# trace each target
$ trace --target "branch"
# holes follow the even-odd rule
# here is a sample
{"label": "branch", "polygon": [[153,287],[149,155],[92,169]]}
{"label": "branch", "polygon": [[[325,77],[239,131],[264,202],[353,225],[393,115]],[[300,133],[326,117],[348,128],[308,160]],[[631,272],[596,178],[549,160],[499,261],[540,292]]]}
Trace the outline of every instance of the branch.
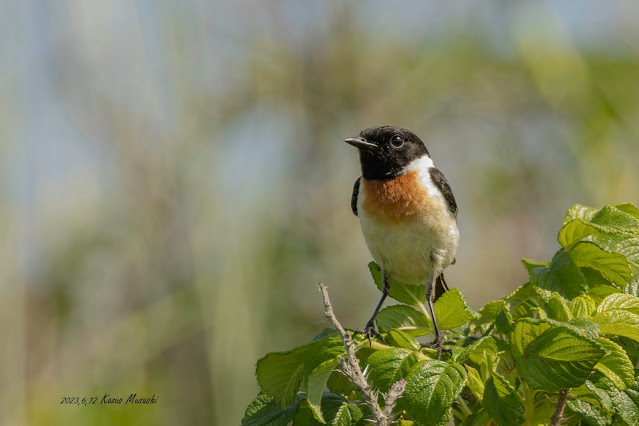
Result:
{"label": "branch", "polygon": [[557,426],[561,424],[563,412],[567,403],[567,399],[570,389],[565,389],[560,391],[557,401],[555,404],[555,411],[550,419],[551,423],[551,426]]}
{"label": "branch", "polygon": [[392,385],[388,393],[382,394],[385,408],[382,410],[378,402],[378,391],[372,389],[360,367],[355,351],[351,335],[344,329],[337,319],[332,308],[325,285],[319,281],[318,285],[323,297],[325,316],[338,331],[340,335],[346,350],[346,359],[339,357],[338,360],[340,365],[341,373],[351,381],[359,390],[363,396],[364,401],[369,407],[373,416],[374,424],[381,426],[386,426],[390,425],[393,419],[392,411],[398,399],[404,391],[405,385],[405,380],[403,379]]}

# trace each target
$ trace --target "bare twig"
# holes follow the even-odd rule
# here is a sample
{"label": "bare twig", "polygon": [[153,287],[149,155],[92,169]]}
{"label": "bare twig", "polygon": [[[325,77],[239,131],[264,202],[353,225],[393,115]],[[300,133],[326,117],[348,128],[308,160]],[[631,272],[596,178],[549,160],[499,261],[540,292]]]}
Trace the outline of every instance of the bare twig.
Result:
{"label": "bare twig", "polygon": [[562,420],[563,412],[567,403],[567,399],[570,389],[565,389],[560,391],[557,401],[555,404],[555,411],[550,419],[551,426],[556,426],[560,425]]}
{"label": "bare twig", "polygon": [[351,335],[344,329],[337,319],[332,308],[325,285],[319,281],[318,285],[323,297],[325,316],[338,331],[340,335],[346,350],[346,359],[339,357],[339,361],[341,373],[351,381],[359,390],[362,394],[364,401],[369,407],[372,413],[374,424],[382,426],[387,426],[391,424],[393,419],[392,411],[398,399],[404,391],[405,385],[405,380],[403,379],[395,383],[387,393],[382,394],[386,407],[382,410],[378,402],[378,392],[372,389],[360,367],[355,351]]}

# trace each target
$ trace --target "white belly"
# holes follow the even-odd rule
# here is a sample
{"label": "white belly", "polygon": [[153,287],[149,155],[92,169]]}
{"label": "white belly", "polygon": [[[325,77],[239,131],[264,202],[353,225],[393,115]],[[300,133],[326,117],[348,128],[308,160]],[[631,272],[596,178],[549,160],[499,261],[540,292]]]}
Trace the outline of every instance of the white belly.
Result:
{"label": "white belly", "polygon": [[383,224],[363,214],[360,217],[361,228],[367,245],[373,258],[384,270],[392,278],[406,283],[420,285],[425,284],[433,273],[441,273],[454,259],[458,243],[459,236],[455,220],[445,212],[441,215],[435,215],[424,218],[415,217],[409,221],[398,223],[384,222]]}

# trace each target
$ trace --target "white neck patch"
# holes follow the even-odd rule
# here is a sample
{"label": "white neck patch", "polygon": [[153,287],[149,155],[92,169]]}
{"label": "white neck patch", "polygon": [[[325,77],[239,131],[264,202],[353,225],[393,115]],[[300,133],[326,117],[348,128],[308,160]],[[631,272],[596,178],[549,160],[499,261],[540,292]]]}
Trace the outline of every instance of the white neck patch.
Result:
{"label": "white neck patch", "polygon": [[421,157],[413,161],[406,166],[404,170],[405,172],[418,171],[425,171],[434,166],[432,159],[426,154]]}

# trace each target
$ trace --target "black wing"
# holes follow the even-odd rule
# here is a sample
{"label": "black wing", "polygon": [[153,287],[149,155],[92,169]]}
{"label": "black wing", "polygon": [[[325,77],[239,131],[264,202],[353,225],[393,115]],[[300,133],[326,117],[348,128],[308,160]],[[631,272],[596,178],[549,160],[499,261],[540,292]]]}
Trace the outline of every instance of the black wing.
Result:
{"label": "black wing", "polygon": [[448,205],[449,210],[457,217],[457,213],[458,209],[454,196],[450,187],[443,173],[438,169],[434,167],[430,167],[429,172],[430,176],[433,183],[440,191],[446,200]]}
{"label": "black wing", "polygon": [[358,216],[357,205],[360,183],[361,177],[355,181],[355,183],[353,189],[351,201],[351,207],[353,212],[355,216]]}
{"label": "black wing", "polygon": [[449,290],[449,288],[445,280],[443,273],[442,273],[437,277],[435,285],[435,300],[439,299],[443,294],[444,293]]}

